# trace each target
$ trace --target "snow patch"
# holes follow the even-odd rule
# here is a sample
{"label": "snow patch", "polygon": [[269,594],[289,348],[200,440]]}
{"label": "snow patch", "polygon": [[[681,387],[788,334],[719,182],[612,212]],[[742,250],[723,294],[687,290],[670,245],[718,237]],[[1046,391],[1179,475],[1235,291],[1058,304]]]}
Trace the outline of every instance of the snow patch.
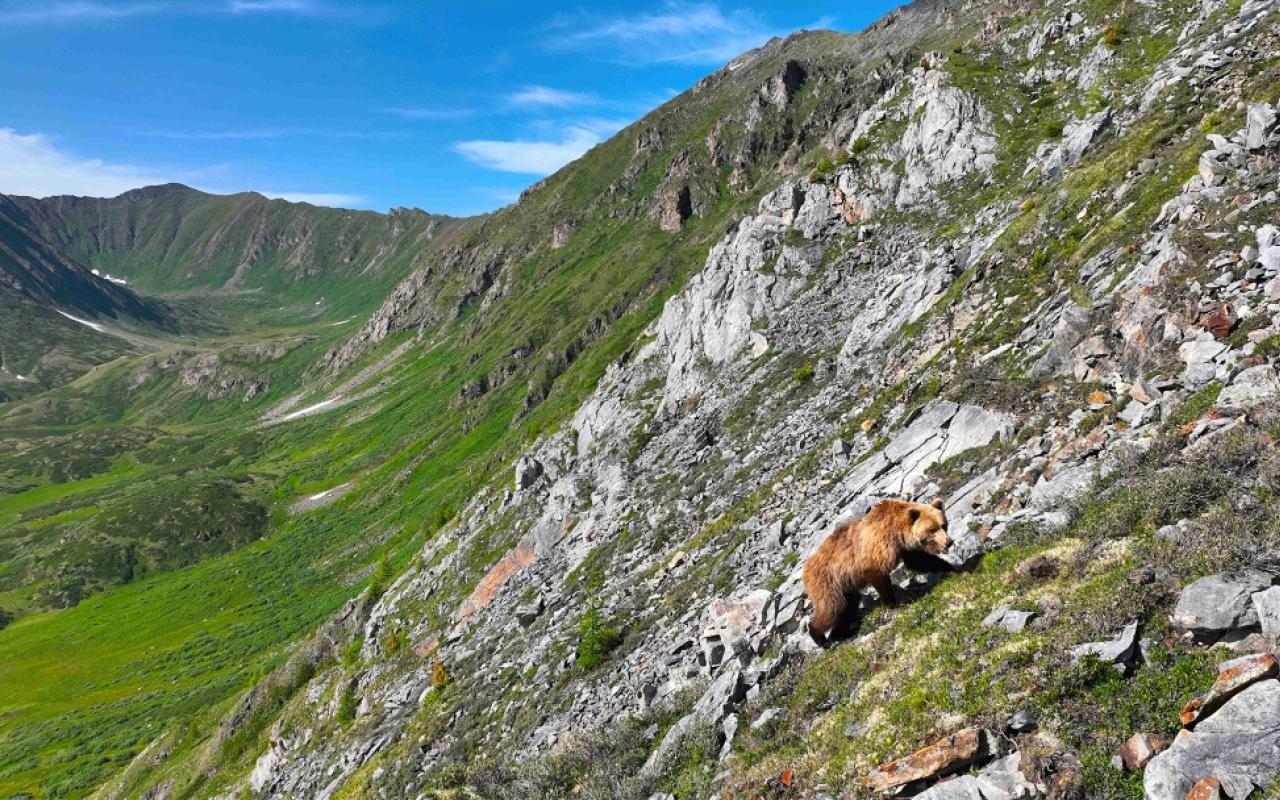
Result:
{"label": "snow patch", "polygon": [[342,402],[343,398],[340,395],[303,408],[280,417],[278,421],[282,422],[289,421],[323,411]]}
{"label": "snow patch", "polygon": [[100,333],[105,332],[105,328],[101,325],[72,315],[60,310],[56,311],[66,318],[86,326]]}

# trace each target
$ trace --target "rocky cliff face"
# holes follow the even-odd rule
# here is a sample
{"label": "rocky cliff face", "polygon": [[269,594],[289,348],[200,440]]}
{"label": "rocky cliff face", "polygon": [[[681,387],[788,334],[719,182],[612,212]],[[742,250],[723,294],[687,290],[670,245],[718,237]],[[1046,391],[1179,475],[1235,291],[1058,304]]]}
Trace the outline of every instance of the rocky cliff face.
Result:
{"label": "rocky cliff face", "polygon": [[[851,797],[888,789],[930,798],[1267,796],[1280,776],[1280,730],[1275,723],[1276,580],[1275,436],[1280,320],[1276,9],[1270,0],[1160,4],[936,3],[909,9],[840,45],[853,51],[901,33],[918,58],[893,61],[872,92],[830,114],[822,129],[835,154],[779,154],[776,185],[740,216],[565,425],[522,453],[510,478],[480,491],[363,614],[344,662],[324,662],[275,720],[251,767],[219,775],[227,792],[267,797],[416,797],[463,786],[478,796]],[[898,575],[910,606],[890,613],[866,596],[860,637],[823,654],[809,640],[799,565],[836,522],[885,496],[944,499],[959,575]],[[340,368],[365,345],[409,326],[422,278],[410,279],[331,367]],[[744,129],[825,67],[821,53],[760,83],[742,115]],[[1213,711],[1181,734],[1177,706],[1208,690]],[[650,224],[674,229],[697,208],[693,187]],[[712,159],[734,161],[721,128],[704,143]],[[1211,573],[1224,589],[1200,599],[1184,587]],[[920,33],[921,15],[948,20],[946,28]],[[636,137],[633,155],[658,146],[662,136]],[[1234,611],[1204,622],[1214,604]]]}

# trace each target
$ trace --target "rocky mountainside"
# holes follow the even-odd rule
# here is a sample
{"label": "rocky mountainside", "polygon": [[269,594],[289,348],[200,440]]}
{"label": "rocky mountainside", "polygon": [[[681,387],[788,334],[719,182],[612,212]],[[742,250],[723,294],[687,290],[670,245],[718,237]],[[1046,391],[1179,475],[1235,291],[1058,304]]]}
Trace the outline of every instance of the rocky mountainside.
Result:
{"label": "rocky mountainside", "polygon": [[[358,332],[315,348],[291,395],[262,400],[260,475],[290,467],[302,451],[310,479],[272,492],[291,520],[221,575],[328,546],[307,568],[326,595],[326,606],[269,594],[272,611],[298,620],[258,646],[263,673],[219,684],[221,694],[169,696],[156,684],[140,702],[109,694],[117,748],[97,748],[72,709],[61,719],[19,716],[3,735],[22,759],[0,769],[0,786],[49,796],[148,797],[852,798],[1274,798],[1280,790],[1280,376],[1280,21],[1275,0],[1197,2],[938,0],[908,5],[859,34],[802,33],[746,54],[534,188],[513,207],[467,223],[421,258]],[[956,572],[895,575],[903,605],[889,609],[866,591],[855,637],[823,651],[810,639],[799,567],[836,522],[888,496],[944,500]],[[142,665],[163,675],[182,654],[231,675],[211,641],[250,645],[211,626]],[[0,634],[0,655],[19,662],[43,629],[33,616]],[[142,606],[146,594],[109,596],[66,613],[70,621]],[[377,566],[324,573],[373,539],[387,542]],[[268,613],[221,599],[207,608],[265,622]],[[300,413],[328,415],[299,433],[272,433]]]}

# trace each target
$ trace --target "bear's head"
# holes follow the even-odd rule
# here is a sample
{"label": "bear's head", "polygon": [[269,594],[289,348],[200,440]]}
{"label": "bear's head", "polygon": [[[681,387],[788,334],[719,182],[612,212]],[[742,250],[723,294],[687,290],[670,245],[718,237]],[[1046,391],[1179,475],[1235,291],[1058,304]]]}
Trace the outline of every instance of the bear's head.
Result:
{"label": "bear's head", "polygon": [[911,527],[905,543],[908,549],[937,556],[946,552],[952,543],[946,529],[946,522],[941,499],[936,499],[930,504],[910,503],[906,511]]}

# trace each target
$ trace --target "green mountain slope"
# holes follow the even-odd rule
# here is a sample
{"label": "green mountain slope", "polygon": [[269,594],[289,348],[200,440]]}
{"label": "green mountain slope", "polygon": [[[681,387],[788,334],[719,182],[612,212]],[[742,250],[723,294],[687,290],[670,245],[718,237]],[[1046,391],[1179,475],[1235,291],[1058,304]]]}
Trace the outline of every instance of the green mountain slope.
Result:
{"label": "green mountain slope", "polygon": [[98,319],[119,329],[138,329],[158,332],[172,331],[178,322],[174,311],[163,303],[140,296],[127,288],[95,274],[25,226],[0,202],[0,320],[0,399],[11,399],[64,382],[135,347],[129,340],[104,333]]}
{"label": "green mountain slope", "polygon": [[176,184],[138,189],[110,199],[63,197],[41,199],[11,197],[0,200],[0,210],[38,232],[62,252],[84,264],[123,279],[146,292],[166,294],[219,293],[257,293],[285,303],[321,302],[335,314],[356,313],[378,300],[409,271],[414,259],[429,249],[429,243],[457,222],[449,218],[401,208],[386,214],[319,207],[268,199],[255,193],[211,195]]}

